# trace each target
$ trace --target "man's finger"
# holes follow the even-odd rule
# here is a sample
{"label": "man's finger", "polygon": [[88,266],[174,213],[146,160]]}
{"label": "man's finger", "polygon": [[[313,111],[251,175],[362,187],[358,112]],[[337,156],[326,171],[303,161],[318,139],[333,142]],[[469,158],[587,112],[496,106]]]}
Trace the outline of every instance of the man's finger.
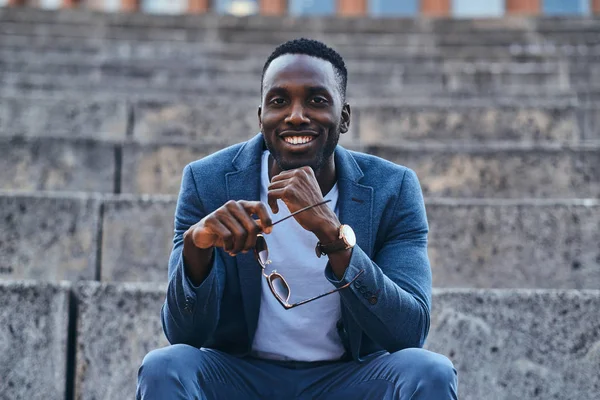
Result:
{"label": "man's finger", "polygon": [[224,249],[232,254],[236,254],[242,251],[244,247],[248,233],[240,221],[236,217],[233,213],[232,208],[236,206],[228,206],[229,213],[223,214],[219,220],[229,229],[233,236],[233,241],[232,246]]}
{"label": "man's finger", "polygon": [[261,232],[261,228],[255,220],[251,217],[250,212],[245,209],[241,203],[236,202],[235,205],[231,205],[230,210],[234,216],[238,221],[242,225],[246,232],[245,240],[244,243],[239,243],[240,246],[235,245],[237,250],[241,245],[241,250],[244,251],[248,250],[254,247],[255,242],[257,234]]}
{"label": "man's finger", "polygon": [[283,197],[285,193],[285,188],[279,188],[281,189],[269,190],[267,195],[268,201],[268,203],[272,210],[274,214],[278,214],[279,208],[277,202],[278,199],[282,199],[283,201]]}
{"label": "man's finger", "polygon": [[289,178],[287,179],[281,180],[270,183],[266,190],[269,190],[283,188],[290,185],[292,183],[290,179]]}
{"label": "man's finger", "polygon": [[[224,225],[216,218],[213,218],[206,222],[207,228],[211,231],[216,238],[215,242],[213,244],[214,246],[221,247],[226,250],[227,249],[233,247],[233,236],[229,229]],[[194,236],[194,242],[196,243],[197,238]]]}
{"label": "man's finger", "polygon": [[288,170],[280,172],[279,174],[272,177],[271,182],[272,183],[282,180],[288,179],[293,176],[295,170],[293,168],[292,170]]}
{"label": "man's finger", "polygon": [[260,222],[260,226],[265,233],[270,233],[271,231],[272,220],[270,215],[266,207],[262,202],[240,201],[240,204],[248,213],[257,215]]}

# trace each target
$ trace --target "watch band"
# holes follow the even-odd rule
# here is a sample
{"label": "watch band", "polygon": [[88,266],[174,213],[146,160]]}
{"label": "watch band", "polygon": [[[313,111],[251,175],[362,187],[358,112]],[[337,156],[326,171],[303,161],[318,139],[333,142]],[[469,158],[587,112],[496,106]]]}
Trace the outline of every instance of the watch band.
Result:
{"label": "watch band", "polygon": [[327,255],[336,252],[349,249],[354,246],[347,242],[342,234],[341,230],[344,225],[341,225],[338,229],[338,238],[331,242],[323,244],[319,241],[316,245],[315,250],[316,254],[319,258],[323,255]]}

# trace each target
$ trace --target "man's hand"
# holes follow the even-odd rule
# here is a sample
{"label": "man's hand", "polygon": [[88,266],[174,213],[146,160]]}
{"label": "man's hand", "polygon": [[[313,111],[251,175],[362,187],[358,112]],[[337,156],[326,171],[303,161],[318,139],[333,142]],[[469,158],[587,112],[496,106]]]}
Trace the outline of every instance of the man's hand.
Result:
{"label": "man's hand", "polygon": [[[205,217],[196,224],[189,228],[185,235],[191,235],[191,239],[194,246],[200,249],[209,249],[213,247],[220,247],[232,255],[247,251],[255,247],[257,234],[263,232],[270,233],[272,222],[266,207],[263,203],[254,201],[230,201]],[[259,220],[252,219],[253,214],[258,216]]]}
{"label": "man's hand", "polygon": [[[311,167],[306,166],[296,169],[284,171],[272,178],[271,183],[268,188],[268,203],[274,214],[279,211],[277,203],[277,199],[281,199],[286,205],[291,213],[300,209],[323,201],[323,197],[319,184]],[[303,228],[316,234],[321,240],[323,236],[329,237],[331,232],[335,233],[340,224],[339,220],[333,211],[329,207],[323,206],[321,207],[316,207],[298,214],[294,217]]]}
{"label": "man's hand", "polygon": [[[281,199],[286,205],[291,213],[300,209],[323,201],[323,196],[317,180],[311,167],[306,166],[298,169],[284,171],[273,177],[268,188],[268,203],[274,213],[278,213],[277,199]],[[335,213],[327,206],[311,208],[294,216],[298,223],[305,229],[314,233],[321,243],[329,243],[337,239],[338,229],[341,224]],[[351,250],[345,250],[328,255],[330,265],[336,277],[341,280],[350,262]]]}

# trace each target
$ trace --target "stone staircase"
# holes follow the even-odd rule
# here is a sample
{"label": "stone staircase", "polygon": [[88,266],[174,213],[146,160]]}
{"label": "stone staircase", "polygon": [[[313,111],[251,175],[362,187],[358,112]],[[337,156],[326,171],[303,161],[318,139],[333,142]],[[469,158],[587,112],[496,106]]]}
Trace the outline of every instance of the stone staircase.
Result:
{"label": "stone staircase", "polygon": [[257,134],[260,68],[275,45],[300,35],[323,40],[340,51],[349,67],[349,101],[353,107],[351,131],[342,137],[343,146],[372,153],[414,169],[422,182],[430,226],[430,255],[435,287],[431,332],[426,347],[450,356],[459,370],[461,399],[597,399],[600,392],[600,166],[600,22],[597,18],[468,20],[277,19],[265,17],[165,16],[0,8],[0,299],[3,306],[0,316],[0,399],[42,398],[115,399],[133,397],[137,367],[147,350],[167,344],[158,319],[166,282],[166,265],[171,246],[174,209],[182,168],[189,162]]}

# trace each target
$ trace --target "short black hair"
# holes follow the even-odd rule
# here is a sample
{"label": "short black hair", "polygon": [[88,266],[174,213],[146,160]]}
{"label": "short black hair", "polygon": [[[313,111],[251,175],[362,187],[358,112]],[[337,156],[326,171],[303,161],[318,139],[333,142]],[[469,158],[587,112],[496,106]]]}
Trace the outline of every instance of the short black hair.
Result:
{"label": "short black hair", "polygon": [[299,38],[283,43],[274,50],[268,58],[263,67],[261,78],[261,95],[265,73],[273,60],[285,54],[299,54],[306,55],[322,59],[331,63],[333,67],[341,96],[344,102],[346,97],[347,77],[347,71],[344,60],[340,54],[320,41],[304,38]]}

